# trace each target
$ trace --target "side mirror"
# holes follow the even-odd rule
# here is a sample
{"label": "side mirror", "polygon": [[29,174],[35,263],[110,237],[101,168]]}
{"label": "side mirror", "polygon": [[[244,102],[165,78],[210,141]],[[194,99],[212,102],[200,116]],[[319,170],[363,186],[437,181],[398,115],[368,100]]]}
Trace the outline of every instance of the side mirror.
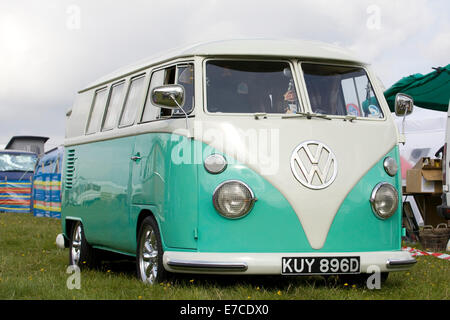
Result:
{"label": "side mirror", "polygon": [[181,108],[184,104],[184,99],[185,95],[184,91],[184,87],[179,85],[167,85],[154,88],[151,93],[152,102],[159,107],[167,109],[176,110]]}
{"label": "side mirror", "polygon": [[395,101],[395,114],[398,116],[406,116],[412,113],[413,111],[414,103],[413,98],[407,95],[402,93],[398,93],[396,96]]}

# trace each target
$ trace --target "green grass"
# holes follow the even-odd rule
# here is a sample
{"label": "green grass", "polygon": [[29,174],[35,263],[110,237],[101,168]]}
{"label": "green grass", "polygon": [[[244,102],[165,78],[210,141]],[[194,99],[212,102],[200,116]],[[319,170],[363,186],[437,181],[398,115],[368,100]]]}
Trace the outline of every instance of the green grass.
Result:
{"label": "green grass", "polygon": [[134,261],[118,260],[104,262],[98,270],[81,271],[81,289],[68,290],[66,283],[69,276],[66,272],[68,264],[68,249],[62,250],[56,248],[55,239],[60,230],[60,220],[48,218],[36,218],[29,214],[16,214],[0,213],[0,299],[130,299],[134,300],[145,299],[155,299],[159,300],[172,299],[183,300],[187,299],[200,300],[216,299],[235,300],[261,300],[284,299],[294,300],[311,299],[357,299],[361,300],[398,299],[449,299],[450,262],[432,257],[418,257],[418,263],[408,272],[391,273],[386,283],[382,285],[381,290],[370,290],[363,286],[341,283],[332,278],[327,281],[320,277],[229,277],[176,275],[166,282],[152,286],[146,286],[136,279]]}

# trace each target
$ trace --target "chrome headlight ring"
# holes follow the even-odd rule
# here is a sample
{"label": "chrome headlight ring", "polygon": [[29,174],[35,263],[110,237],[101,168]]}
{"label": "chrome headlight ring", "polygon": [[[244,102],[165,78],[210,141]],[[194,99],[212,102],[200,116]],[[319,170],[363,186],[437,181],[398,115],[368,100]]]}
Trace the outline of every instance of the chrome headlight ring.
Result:
{"label": "chrome headlight ring", "polygon": [[396,189],[391,183],[381,182],[375,186],[371,194],[370,201],[372,208],[372,210],[376,217],[383,220],[387,219],[394,215],[398,208],[399,200],[398,193]]}
{"label": "chrome headlight ring", "polygon": [[229,219],[239,219],[246,216],[252,209],[256,200],[253,192],[249,186],[241,181],[237,180],[229,180],[220,184],[215,190],[213,194],[213,204],[217,212],[222,216]]}

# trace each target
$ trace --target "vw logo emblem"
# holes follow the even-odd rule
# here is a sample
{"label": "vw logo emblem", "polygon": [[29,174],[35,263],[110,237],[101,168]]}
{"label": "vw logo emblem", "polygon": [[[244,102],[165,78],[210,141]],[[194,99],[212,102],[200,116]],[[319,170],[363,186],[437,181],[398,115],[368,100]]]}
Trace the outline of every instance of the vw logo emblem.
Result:
{"label": "vw logo emblem", "polygon": [[291,169],[296,179],[303,185],[311,189],[318,190],[323,189],[331,185],[334,181],[337,175],[337,161],[335,155],[328,146],[323,143],[315,141],[308,141],[302,143],[296,147],[291,156]]}

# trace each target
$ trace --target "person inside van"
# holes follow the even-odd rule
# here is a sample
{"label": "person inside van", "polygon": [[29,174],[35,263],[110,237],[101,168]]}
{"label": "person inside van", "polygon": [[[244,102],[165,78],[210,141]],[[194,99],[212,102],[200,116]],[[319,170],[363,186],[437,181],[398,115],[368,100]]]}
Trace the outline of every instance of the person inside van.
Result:
{"label": "person inside van", "polygon": [[305,81],[306,81],[312,110],[314,113],[332,115],[345,115],[347,114],[341,91],[341,81],[339,76],[331,76],[323,77],[309,74],[305,74]]}
{"label": "person inside van", "polygon": [[240,113],[293,113],[298,112],[298,100],[291,72],[285,72],[285,69],[289,69],[287,63],[282,62],[262,61],[251,62],[245,61],[213,61],[207,63],[207,93],[208,111],[213,112]]}

